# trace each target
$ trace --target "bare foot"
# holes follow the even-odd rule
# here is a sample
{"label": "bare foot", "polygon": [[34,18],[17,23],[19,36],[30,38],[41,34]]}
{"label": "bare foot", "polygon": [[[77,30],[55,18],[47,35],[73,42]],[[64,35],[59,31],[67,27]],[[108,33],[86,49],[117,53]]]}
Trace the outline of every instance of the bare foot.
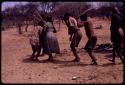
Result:
{"label": "bare foot", "polygon": [[75,59],[71,61],[73,62],[79,62],[80,60],[80,58],[75,58]]}
{"label": "bare foot", "polygon": [[109,58],[109,62],[110,60],[113,64],[114,63],[116,62],[112,59],[111,61]]}
{"label": "bare foot", "polygon": [[53,58],[48,58],[47,61],[53,62],[54,61]]}
{"label": "bare foot", "polygon": [[96,61],[95,61],[90,64],[92,65],[98,65]]}

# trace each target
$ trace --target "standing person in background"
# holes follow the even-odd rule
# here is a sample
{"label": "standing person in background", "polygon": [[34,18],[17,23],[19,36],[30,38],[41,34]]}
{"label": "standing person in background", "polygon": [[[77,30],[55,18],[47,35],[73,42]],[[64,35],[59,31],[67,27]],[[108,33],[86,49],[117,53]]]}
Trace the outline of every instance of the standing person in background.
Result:
{"label": "standing person in background", "polygon": [[121,52],[121,47],[120,49],[122,41],[122,37],[119,31],[120,26],[121,22],[120,24],[121,20],[120,13],[117,7],[114,7],[112,10],[111,24],[110,28],[111,36],[111,41],[113,44],[113,56],[112,60],[109,61],[113,61],[111,62],[115,63],[116,52],[117,53],[123,63],[122,53]]}
{"label": "standing person in background", "polygon": [[44,23],[46,20],[46,19],[45,15],[41,14],[41,16],[44,21],[41,20],[41,21],[37,24],[43,28],[43,29],[38,31],[39,38],[39,42],[40,42],[42,49],[43,47],[42,56],[44,56],[45,52],[44,53],[45,48],[44,50],[45,47],[44,42],[45,44],[45,39],[46,33],[44,29],[45,27]]}
{"label": "standing person in background", "polygon": [[77,22],[75,18],[70,15],[72,14],[66,13],[65,12],[64,19],[66,26],[67,24],[68,29],[68,33],[70,36],[69,41],[70,39],[71,43],[70,46],[73,53],[75,57],[76,58],[72,61],[77,62],[81,61],[80,60],[79,55],[78,57],[77,51],[75,47],[78,47],[78,45],[82,37],[82,34],[80,30],[77,25]]}
{"label": "standing person in background", "polygon": [[[80,19],[83,24],[84,25],[86,34],[88,38],[88,41],[86,45],[85,44],[85,49],[88,53],[92,60],[92,64],[95,65],[97,65],[96,59],[94,55],[93,54],[93,49],[95,46],[97,41],[97,37],[94,32],[92,24],[92,22],[88,20],[87,15],[86,13],[82,15],[81,14]],[[79,22],[78,25],[79,27]],[[81,24],[81,23],[80,22],[80,24]]]}

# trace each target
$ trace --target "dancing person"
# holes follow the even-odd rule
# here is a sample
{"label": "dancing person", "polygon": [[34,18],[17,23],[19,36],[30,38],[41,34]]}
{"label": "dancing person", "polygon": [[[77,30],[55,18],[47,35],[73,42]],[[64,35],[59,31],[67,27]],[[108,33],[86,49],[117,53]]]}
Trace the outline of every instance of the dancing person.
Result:
{"label": "dancing person", "polygon": [[72,16],[70,15],[72,14],[66,13],[64,15],[64,19],[66,26],[67,24],[68,29],[68,33],[70,36],[69,40],[70,40],[71,42],[70,46],[73,53],[75,57],[76,58],[72,61],[76,62],[79,62],[80,60],[80,59],[77,53],[76,46],[77,48],[82,37],[82,34],[79,28],[78,28],[76,19]]}
{"label": "dancing person", "polygon": [[111,37],[111,41],[113,44],[113,53],[112,51],[113,55],[112,61],[111,59],[110,61],[114,63],[115,63],[116,52],[118,55],[118,56],[121,60],[123,62],[122,54],[121,51],[121,47],[120,49],[122,41],[122,37],[119,31],[120,25],[121,20],[120,13],[117,7],[114,7],[112,10],[111,24],[110,29]]}
{"label": "dancing person", "polygon": [[[92,22],[88,20],[87,13],[84,14],[80,16],[80,20],[84,26],[86,35],[87,35],[88,40],[85,46],[85,49],[88,53],[92,60],[92,64],[95,65],[97,65],[96,59],[94,55],[93,54],[93,49],[95,46],[97,41],[97,37],[94,32],[93,27],[93,26]],[[79,23],[78,24],[79,26]]]}

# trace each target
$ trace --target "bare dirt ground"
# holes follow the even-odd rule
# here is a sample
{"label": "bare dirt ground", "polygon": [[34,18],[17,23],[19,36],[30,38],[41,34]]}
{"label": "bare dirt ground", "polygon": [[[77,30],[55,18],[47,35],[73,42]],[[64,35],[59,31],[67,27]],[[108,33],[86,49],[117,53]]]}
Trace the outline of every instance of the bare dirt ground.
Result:
{"label": "bare dirt ground", "polygon": [[[61,23],[61,27],[59,32],[56,35],[58,39],[61,51],[61,54],[59,55],[54,56],[54,62],[48,62],[44,61],[49,57],[47,55],[38,57],[40,61],[36,62],[32,61],[28,58],[30,57],[32,52],[31,47],[29,43],[29,39],[28,36],[31,32],[33,27],[29,26],[27,34],[25,31],[22,35],[18,34],[16,28],[4,31],[2,31],[2,57],[1,55],[2,63],[1,61],[2,67],[1,67],[2,72],[1,77],[2,75],[2,83],[74,83],[78,84],[83,83],[83,84],[94,83],[101,83],[105,84],[110,83],[122,83],[123,81],[123,65],[118,57],[117,59],[116,57],[116,63],[115,65],[108,61],[108,59],[112,57],[111,50],[99,52],[94,52],[95,57],[96,56],[98,64],[97,66],[90,65],[91,61],[90,57],[88,55],[84,50],[80,50],[80,48],[84,47],[87,41],[87,38],[85,34],[84,28],[82,26],[81,31],[83,32],[83,36],[79,46],[79,50],[80,62],[71,62],[74,58],[69,45],[70,44],[68,35],[66,27],[63,23]],[[100,24],[104,27],[101,29],[94,29],[96,34],[98,38],[97,44],[101,44],[110,43],[110,31],[109,33],[110,22],[107,20],[91,19],[93,22],[94,26],[96,25],[100,25]],[[56,28],[58,28],[58,25],[55,25]]]}

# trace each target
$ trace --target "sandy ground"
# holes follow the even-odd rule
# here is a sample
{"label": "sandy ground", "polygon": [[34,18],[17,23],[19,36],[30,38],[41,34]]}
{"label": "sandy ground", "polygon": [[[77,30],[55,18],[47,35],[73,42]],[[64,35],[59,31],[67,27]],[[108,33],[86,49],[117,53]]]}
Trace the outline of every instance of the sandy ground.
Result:
{"label": "sandy ground", "polygon": [[[115,65],[108,61],[108,59],[112,57],[111,50],[98,52],[94,52],[95,57],[96,56],[98,64],[97,66],[90,65],[91,61],[90,57],[88,55],[85,51],[80,49],[80,48],[84,47],[87,41],[87,38],[85,34],[84,28],[81,28],[82,33],[83,31],[83,36],[78,48],[78,53],[80,57],[80,62],[71,62],[74,58],[69,45],[70,44],[69,39],[67,32],[66,26],[62,23],[61,22],[61,27],[59,32],[56,35],[58,39],[61,51],[61,54],[59,55],[54,56],[54,62],[48,62],[44,61],[49,57],[47,55],[38,57],[40,61],[36,62],[32,61],[28,58],[30,57],[32,52],[31,47],[29,43],[29,39],[28,36],[32,31],[33,26],[29,26],[27,34],[25,31],[22,35],[18,34],[16,28],[4,31],[2,31],[2,57],[1,55],[2,63],[1,62],[2,66],[1,68],[2,72],[1,74],[2,78],[2,83],[75,83],[79,84],[81,83],[85,84],[92,83],[101,83],[105,84],[110,83],[122,83],[123,81],[123,65],[118,57],[117,59],[116,57],[116,63]],[[94,29],[96,34],[98,38],[97,44],[101,44],[110,43],[110,33],[109,31],[110,23],[108,20],[91,19],[95,25],[93,26],[97,25],[102,24],[103,28],[101,29]],[[56,28],[58,28],[58,25],[55,25]]]}

